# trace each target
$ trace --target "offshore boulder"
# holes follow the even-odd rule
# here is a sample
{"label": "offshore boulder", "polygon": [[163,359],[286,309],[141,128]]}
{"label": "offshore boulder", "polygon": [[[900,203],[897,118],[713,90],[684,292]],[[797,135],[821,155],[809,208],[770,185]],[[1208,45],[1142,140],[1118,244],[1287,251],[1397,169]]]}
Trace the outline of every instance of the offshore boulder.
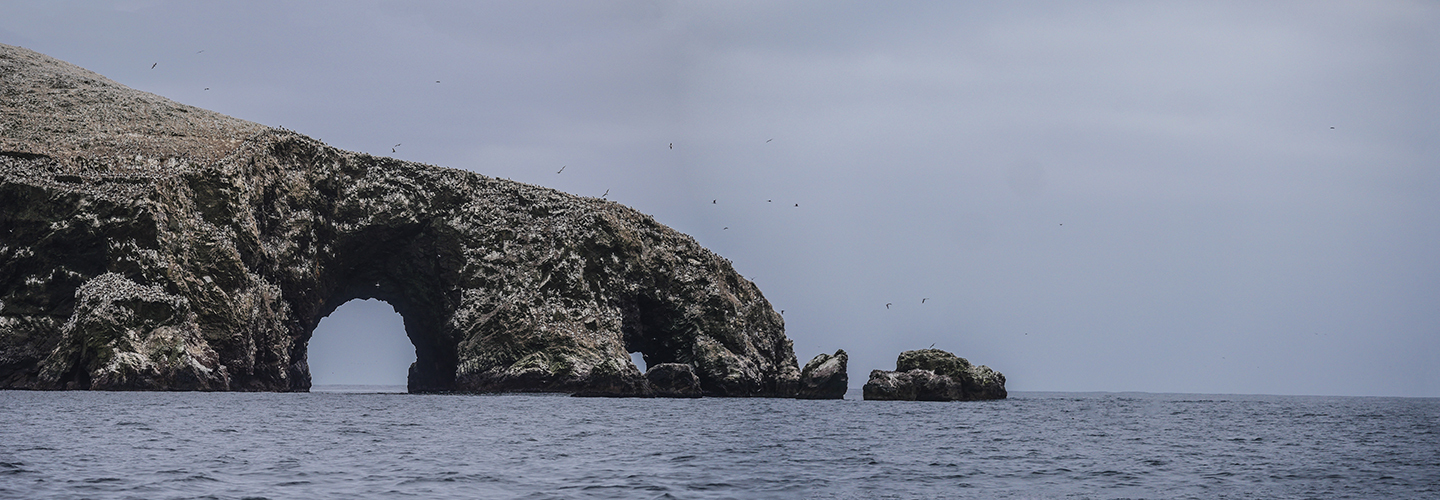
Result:
{"label": "offshore boulder", "polygon": [[640,352],[655,365],[686,364],[703,395],[794,397],[800,373],[783,321],[753,283],[736,274],[730,262],[652,218],[620,204],[458,170],[339,150],[291,131],[255,124],[134,90],[80,68],[19,47],[0,45],[0,384],[0,388],[49,389],[303,391],[310,387],[307,345],[318,322],[349,300],[374,298],[389,302],[401,316],[417,357],[407,381],[411,392],[561,392],[650,397],[653,383],[631,362],[628,353]]}
{"label": "offshore boulder", "polygon": [[956,401],[1005,399],[1007,395],[1004,375],[985,366],[975,366],[965,359],[940,349],[924,349],[903,352],[898,356],[896,371],[873,370],[863,389],[863,398],[869,400]]}
{"label": "offshore boulder", "polygon": [[800,377],[799,386],[796,397],[800,399],[842,399],[848,389],[848,376],[847,372],[848,354],[842,349],[836,351],[834,355],[822,353],[818,355],[803,367]]}

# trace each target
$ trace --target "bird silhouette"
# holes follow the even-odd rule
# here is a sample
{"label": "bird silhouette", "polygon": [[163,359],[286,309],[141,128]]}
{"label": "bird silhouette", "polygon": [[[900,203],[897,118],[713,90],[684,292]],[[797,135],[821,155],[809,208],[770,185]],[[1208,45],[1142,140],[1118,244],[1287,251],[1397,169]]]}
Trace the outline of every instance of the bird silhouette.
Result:
{"label": "bird silhouette", "polygon": [[793,206],[798,207],[798,203],[797,203]]}
{"label": "bird silhouette", "polygon": [[891,303],[886,303],[885,305],[886,309],[889,309],[891,305]]}
{"label": "bird silhouette", "polygon": [[153,64],[152,65],[151,69],[154,69],[158,64],[158,62]]}
{"label": "bird silhouette", "polygon": [[673,149],[673,143],[669,143],[669,149]]}
{"label": "bird silhouette", "polygon": [[922,304],[924,304],[928,298],[922,298]]}
{"label": "bird silhouette", "polygon": [[608,190],[609,192],[608,188],[603,195],[602,193],[602,199],[606,197],[608,194]]}
{"label": "bird silhouette", "polygon": [[718,200],[712,200],[712,204],[717,204],[718,202]]}
{"label": "bird silhouette", "polygon": [[935,345],[935,343],[931,343],[933,344],[928,348],[932,348],[933,349]]}
{"label": "bird silhouette", "polygon": [[723,227],[722,230],[728,230],[728,227]]}
{"label": "bird silhouette", "polygon": [[773,139],[773,138],[766,140],[766,143],[768,143],[774,140]]}
{"label": "bird silhouette", "polygon": [[562,166],[562,170],[561,168],[558,172],[557,170],[557,174],[561,173],[567,167],[563,165]]}

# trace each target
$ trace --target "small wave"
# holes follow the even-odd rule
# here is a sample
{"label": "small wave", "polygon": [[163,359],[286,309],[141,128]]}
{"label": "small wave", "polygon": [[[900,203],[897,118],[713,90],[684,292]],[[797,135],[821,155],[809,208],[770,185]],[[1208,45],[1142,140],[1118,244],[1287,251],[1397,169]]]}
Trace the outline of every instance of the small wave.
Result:
{"label": "small wave", "polygon": [[20,462],[0,462],[0,476],[21,474],[35,472],[24,468],[24,464]]}
{"label": "small wave", "polygon": [[116,477],[99,477],[97,478],[88,478],[80,480],[80,482],[91,484],[112,483],[124,482],[124,479]]}
{"label": "small wave", "polygon": [[219,480],[204,474],[200,473],[201,474],[195,474],[182,478],[175,480],[181,482],[220,482]]}

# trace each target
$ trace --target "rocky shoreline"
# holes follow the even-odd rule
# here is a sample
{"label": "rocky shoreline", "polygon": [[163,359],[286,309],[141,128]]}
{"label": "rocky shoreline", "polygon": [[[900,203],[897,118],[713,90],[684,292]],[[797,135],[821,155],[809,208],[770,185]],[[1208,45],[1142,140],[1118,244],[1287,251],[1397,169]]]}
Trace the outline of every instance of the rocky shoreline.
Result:
{"label": "rocky shoreline", "polygon": [[[318,322],[350,299],[386,300],[402,317],[417,357],[409,372],[409,392],[563,392],[586,396],[641,397],[789,397],[837,400],[845,395],[847,353],[822,354],[800,369],[782,319],[755,285],[738,274],[728,261],[647,215],[617,203],[458,170],[340,150],[295,132],[240,120],[125,87],[89,71],[22,48],[0,44],[0,311],[0,389],[306,391],[311,385],[305,350]],[[640,351],[651,368],[643,374],[629,359]]]}

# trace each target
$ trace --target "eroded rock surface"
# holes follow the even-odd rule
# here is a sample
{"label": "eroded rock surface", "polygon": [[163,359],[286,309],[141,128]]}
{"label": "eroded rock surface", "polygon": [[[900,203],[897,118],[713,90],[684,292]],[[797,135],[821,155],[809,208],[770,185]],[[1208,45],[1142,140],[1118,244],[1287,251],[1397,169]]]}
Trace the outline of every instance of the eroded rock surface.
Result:
{"label": "eroded rock surface", "polygon": [[720,396],[794,396],[800,373],[782,321],[754,284],[737,275],[729,262],[644,214],[616,203],[456,170],[339,150],[302,135],[228,117],[125,87],[88,71],[21,48],[0,45],[0,359],[0,388],[307,391],[306,347],[317,322],[351,299],[374,298],[388,302],[401,314],[418,358],[408,374],[411,392],[549,391],[649,396],[652,385],[629,360],[628,352],[641,351],[653,364],[682,363],[690,367],[704,395]]}
{"label": "eroded rock surface", "polygon": [[1003,399],[1007,397],[1004,375],[985,366],[975,366],[965,359],[939,349],[904,351],[898,356],[896,371],[873,370],[863,389],[863,397],[867,400],[953,401]]}
{"label": "eroded rock surface", "polygon": [[843,349],[836,351],[834,355],[821,353],[804,366],[801,372],[798,391],[796,397],[802,399],[842,399],[848,389],[848,376],[847,371],[848,355]]}
{"label": "eroded rock surface", "polygon": [[703,392],[699,379],[690,365],[679,363],[663,363],[650,368],[644,375],[649,382],[654,396],[659,397],[688,398],[701,397]]}

